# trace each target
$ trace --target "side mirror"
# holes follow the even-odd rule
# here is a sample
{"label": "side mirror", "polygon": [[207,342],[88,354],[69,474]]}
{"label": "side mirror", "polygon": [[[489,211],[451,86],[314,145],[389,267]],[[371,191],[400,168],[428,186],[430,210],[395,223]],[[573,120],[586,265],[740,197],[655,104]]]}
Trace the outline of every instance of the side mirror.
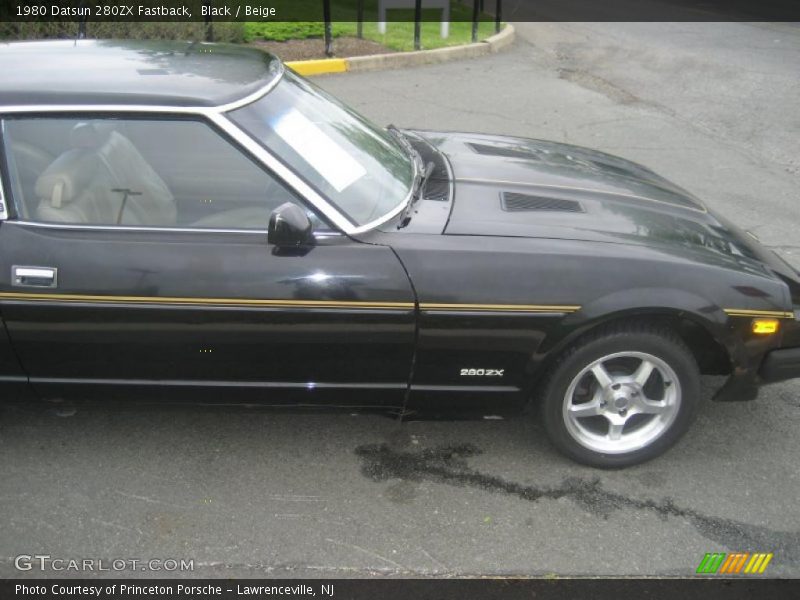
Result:
{"label": "side mirror", "polygon": [[313,243],[312,224],[304,209],[293,203],[287,202],[276,208],[270,215],[268,229],[267,242],[279,248],[298,247]]}

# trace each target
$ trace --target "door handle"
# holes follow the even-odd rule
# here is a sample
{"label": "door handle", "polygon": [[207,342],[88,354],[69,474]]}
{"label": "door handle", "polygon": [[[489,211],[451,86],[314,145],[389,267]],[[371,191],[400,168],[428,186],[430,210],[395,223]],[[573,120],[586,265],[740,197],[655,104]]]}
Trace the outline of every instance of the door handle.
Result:
{"label": "door handle", "polygon": [[49,267],[12,266],[12,285],[16,286],[31,287],[42,287],[53,288],[57,286],[57,269]]}

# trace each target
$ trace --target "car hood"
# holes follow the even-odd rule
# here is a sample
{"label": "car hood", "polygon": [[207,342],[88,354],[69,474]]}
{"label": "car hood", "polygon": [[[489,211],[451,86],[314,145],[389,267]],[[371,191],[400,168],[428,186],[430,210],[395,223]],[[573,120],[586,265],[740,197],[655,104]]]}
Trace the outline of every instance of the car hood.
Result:
{"label": "car hood", "polygon": [[444,234],[547,238],[641,244],[660,247],[667,250],[700,252],[727,259],[764,262],[762,254],[745,233],[713,214],[693,195],[642,166],[601,152],[575,146],[539,140],[472,134],[417,131],[420,135],[449,158],[454,178],[454,202]]}

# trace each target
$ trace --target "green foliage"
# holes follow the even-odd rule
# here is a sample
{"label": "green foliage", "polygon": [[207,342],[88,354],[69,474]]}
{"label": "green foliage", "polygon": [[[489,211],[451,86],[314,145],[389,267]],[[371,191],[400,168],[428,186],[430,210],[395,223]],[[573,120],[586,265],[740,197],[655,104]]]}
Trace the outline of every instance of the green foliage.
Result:
{"label": "green foliage", "polygon": [[[441,12],[437,10],[424,10],[421,26],[421,43],[423,50],[469,43],[472,37],[472,8],[466,4],[452,3],[449,38],[440,38],[440,22]],[[394,20],[387,22],[386,34],[379,33],[376,20],[376,10],[370,8],[370,0],[365,0],[365,21],[363,25],[363,38],[377,42],[389,48],[400,51],[413,51],[414,27],[414,10],[401,10],[391,11],[388,18]],[[262,22],[245,22],[244,35],[245,41],[265,40],[280,41],[321,37],[325,34],[323,22]],[[342,36],[355,36],[357,30],[355,4],[354,0],[337,0],[333,18],[338,20],[332,24],[332,34],[334,38]],[[495,32],[493,17],[486,14],[480,14],[478,40],[491,36]],[[309,0],[295,0],[301,3]]]}
{"label": "green foliage", "polygon": [[13,40],[20,40],[46,38],[74,38],[78,33],[78,23],[62,23],[56,22],[44,21],[42,22],[0,22],[0,39]]}
{"label": "green foliage", "polygon": [[[385,35],[378,32],[376,23],[371,23],[364,23],[363,32],[364,37],[379,43],[389,48],[399,51],[414,51],[414,22],[388,22]],[[451,22],[448,38],[440,38],[440,23],[427,21],[421,24],[421,49],[432,49],[449,46],[471,43],[472,22]],[[494,22],[483,21],[479,23],[478,40],[483,40],[495,33]],[[346,35],[355,35],[356,24],[352,22],[350,30]]]}
{"label": "green foliage", "polygon": [[[247,42],[257,40],[285,41],[292,39],[321,38],[324,34],[321,0],[271,0],[270,6],[275,8],[278,14],[308,17],[306,21],[282,22],[268,20],[245,22],[213,22],[213,39],[220,42]],[[202,22],[141,22],[99,21],[90,19],[86,25],[86,35],[90,38],[167,39],[206,40],[206,24]],[[377,31],[377,0],[364,0],[363,36],[398,51],[413,50],[414,10],[394,10],[389,12],[386,35]],[[451,1],[450,37],[443,39],[439,36],[440,10],[424,9],[421,27],[422,48],[429,49],[471,42],[472,2]],[[0,39],[75,38],[78,32],[78,24],[74,22],[62,22],[47,19],[36,22],[0,21]],[[332,0],[333,37],[356,36],[357,0]],[[490,16],[483,14],[479,30],[479,39],[484,39],[494,32]],[[200,0],[180,0],[191,7],[194,14],[199,14]],[[164,5],[176,4],[178,0],[163,0]],[[76,4],[79,0],[63,0],[63,4]]]}
{"label": "green foliage", "polygon": [[[286,41],[292,39],[302,39],[320,37],[324,36],[324,24],[321,22],[246,22],[244,25],[244,33],[245,41],[263,40],[280,41]],[[339,29],[338,24],[333,24],[334,35],[337,35]]]}

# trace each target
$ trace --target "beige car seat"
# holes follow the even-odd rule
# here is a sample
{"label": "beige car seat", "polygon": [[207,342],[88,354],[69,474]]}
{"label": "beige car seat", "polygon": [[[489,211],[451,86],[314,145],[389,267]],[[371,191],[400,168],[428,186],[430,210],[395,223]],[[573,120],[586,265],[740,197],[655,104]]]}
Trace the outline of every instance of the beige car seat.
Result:
{"label": "beige car seat", "polygon": [[39,201],[37,216],[41,221],[85,224],[161,226],[175,225],[177,215],[176,203],[166,184],[141,155],[131,142],[107,123],[86,122],[77,124],[72,130],[70,138],[72,148],[57,158],[38,178],[35,188]]}

